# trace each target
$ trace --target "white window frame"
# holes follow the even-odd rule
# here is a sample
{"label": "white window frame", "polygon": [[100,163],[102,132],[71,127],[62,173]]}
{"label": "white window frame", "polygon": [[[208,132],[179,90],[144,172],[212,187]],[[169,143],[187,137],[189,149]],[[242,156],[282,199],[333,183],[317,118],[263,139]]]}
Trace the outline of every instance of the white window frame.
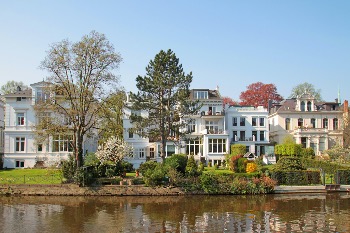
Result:
{"label": "white window frame", "polygon": [[23,112],[17,112],[16,115],[16,125],[19,126],[25,126],[25,113]]}
{"label": "white window frame", "polygon": [[25,150],[26,138],[24,137],[16,137],[15,140],[15,151],[18,152],[25,152]]}
{"label": "white window frame", "polygon": [[[54,135],[52,139],[52,152],[72,152],[73,150],[73,145],[72,147],[73,139],[73,135]],[[55,145],[56,144],[58,145]]]}
{"label": "white window frame", "polygon": [[208,142],[208,149],[209,153],[214,154],[219,154],[226,153],[226,139],[222,139],[221,138],[217,139],[209,139]]}
{"label": "white window frame", "polygon": [[260,119],[256,117],[252,117],[252,126],[257,126],[258,122],[258,119]]}
{"label": "white window frame", "polygon": [[189,140],[189,142],[187,144],[187,154],[190,155],[199,155],[197,154],[201,153],[203,144],[202,143],[200,139],[198,140]]}
{"label": "white window frame", "polygon": [[259,125],[260,127],[264,127],[265,125],[265,118],[264,117],[260,117],[259,120]]}
{"label": "white window frame", "polygon": [[24,168],[25,161],[23,160],[15,160],[15,168]]}
{"label": "white window frame", "polygon": [[194,91],[194,98],[197,99],[208,99],[208,91]]}

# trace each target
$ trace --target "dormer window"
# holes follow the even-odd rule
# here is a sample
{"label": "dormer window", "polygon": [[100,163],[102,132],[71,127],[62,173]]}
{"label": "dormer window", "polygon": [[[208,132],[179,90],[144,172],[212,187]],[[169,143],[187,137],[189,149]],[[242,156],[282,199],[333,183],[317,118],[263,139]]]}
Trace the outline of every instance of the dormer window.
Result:
{"label": "dormer window", "polygon": [[308,101],[307,104],[307,111],[311,111],[311,107],[312,105],[310,101]]}
{"label": "dormer window", "polygon": [[194,99],[208,99],[208,91],[194,91]]}
{"label": "dormer window", "polygon": [[305,102],[303,100],[301,103],[301,108],[300,106],[301,111],[305,111]]}

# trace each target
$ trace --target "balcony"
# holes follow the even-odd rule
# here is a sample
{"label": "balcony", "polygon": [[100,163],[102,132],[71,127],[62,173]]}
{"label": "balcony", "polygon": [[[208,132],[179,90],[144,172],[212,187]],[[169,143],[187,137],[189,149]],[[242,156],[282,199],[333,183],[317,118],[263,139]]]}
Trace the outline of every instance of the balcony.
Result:
{"label": "balcony", "polygon": [[209,111],[201,111],[200,113],[201,117],[206,118],[215,118],[222,117],[224,116],[224,112],[222,111],[213,112]]}
{"label": "balcony", "polygon": [[201,129],[201,133],[204,134],[228,134],[228,132],[223,129],[217,128],[207,128],[204,126],[202,126]]}
{"label": "balcony", "polygon": [[250,142],[256,141],[255,137],[254,136],[252,137],[240,137],[236,136],[232,138],[231,141],[232,143],[235,142],[249,141]]}

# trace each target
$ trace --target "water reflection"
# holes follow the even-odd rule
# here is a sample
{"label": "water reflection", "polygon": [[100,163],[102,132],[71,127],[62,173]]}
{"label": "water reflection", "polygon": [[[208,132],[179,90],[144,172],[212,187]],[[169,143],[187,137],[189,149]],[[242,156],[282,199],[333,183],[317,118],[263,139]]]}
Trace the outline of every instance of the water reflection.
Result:
{"label": "water reflection", "polygon": [[266,232],[350,232],[350,195],[339,193],[334,194],[273,195],[245,196],[191,196],[169,197],[25,197],[0,197],[0,224],[1,232],[134,232]]}

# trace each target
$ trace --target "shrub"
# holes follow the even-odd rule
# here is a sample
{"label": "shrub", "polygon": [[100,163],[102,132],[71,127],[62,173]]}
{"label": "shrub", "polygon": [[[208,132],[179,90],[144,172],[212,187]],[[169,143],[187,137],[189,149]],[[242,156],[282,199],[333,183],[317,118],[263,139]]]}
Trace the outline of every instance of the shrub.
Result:
{"label": "shrub", "polygon": [[170,157],[167,157],[165,160],[165,166],[170,167],[175,169],[183,174],[185,174],[186,170],[187,160],[188,160],[187,155],[181,154],[174,154]]}
{"label": "shrub", "polygon": [[249,162],[248,164],[247,162],[246,171],[248,173],[252,173],[257,171],[257,164],[253,162]]}
{"label": "shrub", "polygon": [[315,157],[315,153],[313,149],[314,148],[308,147],[310,148],[302,148],[301,152],[301,156],[304,158],[314,159],[313,158]]}
{"label": "shrub", "polygon": [[67,181],[68,182],[74,182],[74,179],[77,168],[75,159],[74,158],[72,155],[69,155],[69,158],[66,160],[62,161],[62,165],[61,167],[63,176]]}
{"label": "shrub", "polygon": [[271,174],[272,178],[277,181],[279,185],[305,185],[320,184],[321,182],[320,176],[320,172],[318,171],[276,171]]}
{"label": "shrub", "polygon": [[264,177],[258,178],[247,179],[243,178],[237,178],[232,182],[231,193],[234,194],[261,194],[272,193],[274,190],[274,188],[277,183],[276,181],[268,177],[262,176]]}
{"label": "shrub", "polygon": [[192,154],[188,160],[187,159],[186,171],[186,175],[189,176],[196,176],[200,175],[201,172],[198,167],[195,160],[193,155]]}
{"label": "shrub", "polygon": [[348,170],[338,170],[337,173],[339,183],[342,184],[349,185],[350,183],[350,170],[346,169]]}
{"label": "shrub", "polygon": [[89,153],[85,156],[84,161],[84,166],[98,166],[100,163],[99,159],[96,157],[95,153]]}
{"label": "shrub", "polygon": [[231,145],[231,155],[233,156],[240,155],[244,155],[246,152],[246,146],[242,144],[233,144],[235,145]]}
{"label": "shrub", "polygon": [[240,173],[245,173],[246,171],[246,167],[248,162],[247,158],[246,158],[240,157],[242,158],[239,158],[237,162],[237,166],[235,170]]}
{"label": "shrub", "polygon": [[155,161],[146,161],[145,163],[141,163],[141,164],[139,168],[139,172],[143,175],[145,174],[147,170],[154,170],[157,166],[158,163]]}
{"label": "shrub", "polygon": [[144,174],[143,172],[143,177],[144,181],[147,186],[157,186],[163,184],[165,181],[165,177],[166,173],[163,164],[159,163],[156,163],[156,165],[154,169],[148,169]]}
{"label": "shrub", "polygon": [[290,157],[284,156],[280,158],[276,164],[273,169],[275,171],[288,171],[301,170],[305,170],[301,162],[301,159],[296,157]]}
{"label": "shrub", "polygon": [[234,156],[230,156],[228,164],[229,164],[229,167],[231,171],[236,171],[238,170],[237,166],[238,168],[238,159],[242,158],[244,156],[242,155],[238,155]]}

